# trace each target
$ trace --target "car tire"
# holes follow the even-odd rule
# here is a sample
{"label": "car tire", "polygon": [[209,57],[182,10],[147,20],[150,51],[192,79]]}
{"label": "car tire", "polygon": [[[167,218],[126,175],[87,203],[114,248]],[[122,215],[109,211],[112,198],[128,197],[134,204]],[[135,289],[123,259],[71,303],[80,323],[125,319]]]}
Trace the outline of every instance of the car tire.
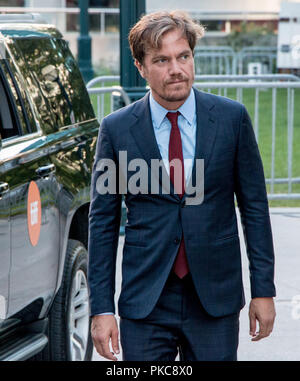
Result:
{"label": "car tire", "polygon": [[35,360],[62,361],[90,361],[92,357],[93,347],[90,331],[91,320],[89,316],[88,291],[87,280],[87,251],[81,242],[69,239],[67,249],[63,277],[61,285],[52,305],[49,316],[48,333],[49,342],[46,348],[37,356]]}

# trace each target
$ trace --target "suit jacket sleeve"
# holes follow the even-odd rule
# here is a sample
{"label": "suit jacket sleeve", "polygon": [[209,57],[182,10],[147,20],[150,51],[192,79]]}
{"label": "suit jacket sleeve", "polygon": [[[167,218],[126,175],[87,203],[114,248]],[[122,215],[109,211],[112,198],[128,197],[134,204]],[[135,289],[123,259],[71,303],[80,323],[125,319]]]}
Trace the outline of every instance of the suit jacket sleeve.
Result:
{"label": "suit jacket sleeve", "polygon": [[110,311],[115,313],[114,297],[115,289],[115,282],[116,260],[120,225],[122,196],[116,192],[116,194],[99,194],[96,188],[97,180],[108,169],[103,167],[103,170],[98,170],[97,165],[101,159],[108,159],[115,163],[116,169],[116,173],[118,173],[118,162],[110,138],[105,118],[101,126],[99,133],[96,150],[95,160],[93,168],[91,188],[91,200],[89,216],[89,245],[88,278],[90,297],[90,316]]}
{"label": "suit jacket sleeve", "polygon": [[244,106],[242,106],[235,167],[235,192],[241,217],[241,221],[244,235],[249,265],[251,289],[251,297],[271,297],[275,296],[274,275],[274,253],[271,226],[263,166],[250,118]]}

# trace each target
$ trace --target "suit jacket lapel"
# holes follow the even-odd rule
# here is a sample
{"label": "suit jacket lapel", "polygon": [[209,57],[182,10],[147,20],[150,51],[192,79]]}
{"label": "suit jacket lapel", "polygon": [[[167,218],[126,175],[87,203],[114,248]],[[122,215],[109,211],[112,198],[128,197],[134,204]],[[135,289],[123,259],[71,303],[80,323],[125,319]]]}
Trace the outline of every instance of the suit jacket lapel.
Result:
{"label": "suit jacket lapel", "polygon": [[[195,155],[192,172],[190,180],[194,186],[196,183],[196,159],[204,159],[204,169],[206,170],[211,156],[214,143],[218,126],[218,118],[216,114],[214,109],[215,105],[211,97],[204,93],[194,88],[196,100],[197,127],[196,132],[196,138]],[[186,197],[186,194],[183,196]]]}

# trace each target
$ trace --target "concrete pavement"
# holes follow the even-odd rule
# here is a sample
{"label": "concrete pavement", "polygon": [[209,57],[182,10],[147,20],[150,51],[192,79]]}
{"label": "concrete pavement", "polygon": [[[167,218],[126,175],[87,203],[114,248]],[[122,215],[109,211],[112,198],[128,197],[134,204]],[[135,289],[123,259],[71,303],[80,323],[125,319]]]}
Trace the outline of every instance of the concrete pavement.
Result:
{"label": "concrete pavement", "polygon": [[[270,210],[275,252],[275,281],[277,292],[277,296],[275,300],[276,312],[277,314],[274,329],[271,336],[258,342],[251,342],[251,338],[249,335],[249,326],[248,311],[250,299],[250,288],[248,263],[238,209],[237,212],[242,255],[243,273],[243,278],[246,300],[246,305],[241,312],[240,317],[240,341],[238,353],[238,361],[300,361],[300,208],[271,208]],[[120,293],[121,281],[121,260],[124,238],[120,237],[118,252],[117,269],[116,294],[116,302]],[[105,360],[94,350],[93,357],[93,361],[101,361]],[[121,354],[116,357],[121,360]]]}

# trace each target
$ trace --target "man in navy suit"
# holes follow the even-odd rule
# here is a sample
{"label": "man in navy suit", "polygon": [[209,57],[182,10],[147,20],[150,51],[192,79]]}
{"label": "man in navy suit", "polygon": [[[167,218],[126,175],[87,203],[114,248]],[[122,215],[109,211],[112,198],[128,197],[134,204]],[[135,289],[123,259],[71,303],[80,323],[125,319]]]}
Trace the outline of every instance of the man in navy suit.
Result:
{"label": "man in navy suit", "polygon": [[[240,246],[234,200],[234,194],[238,202],[249,261],[252,299],[249,310],[251,340],[257,341],[271,333],[275,319],[274,253],[263,167],[249,116],[243,105],[227,98],[198,91],[192,87],[194,80],[194,48],[204,29],[180,11],[151,13],[143,17],[131,30],[129,40],[136,67],[149,84],[150,92],[142,99],[104,118],[99,133],[92,182],[92,199],[90,209],[89,256],[89,283],[93,342],[99,354],[111,360],[117,360],[114,353],[119,353],[119,332],[114,314],[115,272],[121,210],[121,199],[124,192],[127,211],[122,269],[122,287],[118,307],[120,318],[120,336],[124,360],[173,361],[179,352],[181,360],[236,360],[239,330],[239,314],[245,303],[242,279]],[[137,163],[142,163],[143,174],[140,178],[140,191],[136,192],[129,185],[126,192],[120,190],[137,171]],[[111,163],[114,167],[107,178],[111,190],[106,193],[102,191],[105,186],[103,179]],[[199,184],[197,165],[202,159],[204,176]],[[158,176],[150,172],[156,159],[161,164]],[[196,197],[202,186],[202,197]],[[151,187],[156,180],[156,193]],[[191,194],[187,194],[187,189],[192,189]],[[113,352],[109,348],[110,339]]]}

